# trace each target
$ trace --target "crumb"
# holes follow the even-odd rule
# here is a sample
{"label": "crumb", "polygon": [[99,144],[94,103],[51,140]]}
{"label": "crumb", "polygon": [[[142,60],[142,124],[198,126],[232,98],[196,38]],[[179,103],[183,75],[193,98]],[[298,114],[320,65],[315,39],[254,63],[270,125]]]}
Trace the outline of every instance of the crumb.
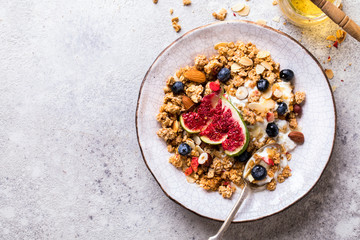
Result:
{"label": "crumb", "polygon": [[153,3],[156,4],[158,3],[158,0],[153,0]]}
{"label": "crumb", "polygon": [[278,4],[277,0],[275,0],[272,2],[272,6],[273,4],[274,6]]}
{"label": "crumb", "polygon": [[243,17],[248,16],[250,11],[250,7],[248,5],[244,5],[246,6],[242,9],[243,10],[237,11],[238,15],[242,16]]}
{"label": "crumb", "polygon": [[331,60],[331,56],[328,56],[327,61],[328,62],[332,61]]}
{"label": "crumb", "polygon": [[226,16],[227,16],[227,12],[226,9],[223,8],[219,10],[217,14],[215,11],[212,15],[213,15],[215,19],[222,21],[225,20]]}
{"label": "crumb", "polygon": [[276,16],[272,19],[274,22],[278,22],[279,24],[280,20],[280,16]]}
{"label": "crumb", "polygon": [[259,24],[266,25],[267,24],[266,20],[265,20],[260,19],[255,22]]}
{"label": "crumb", "polygon": [[335,92],[335,91],[337,88],[338,87],[334,85],[333,87],[332,85],[332,91]]}
{"label": "crumb", "polygon": [[183,0],[183,5],[186,6],[191,5],[191,0]]}
{"label": "crumb", "polygon": [[177,33],[178,32],[181,30],[181,26],[179,24],[175,23],[173,23],[173,27]]}
{"label": "crumb", "polygon": [[172,15],[174,11],[171,7],[170,10],[170,14]]}
{"label": "crumb", "polygon": [[325,40],[336,41],[336,37],[332,35],[330,35],[326,38],[327,39]]}
{"label": "crumb", "polygon": [[325,69],[325,73],[328,78],[331,79],[334,77],[334,73],[333,72],[331,69]]}
{"label": "crumb", "polygon": [[339,44],[341,44],[345,39],[347,33],[344,31],[340,29],[336,31],[336,38]]}
{"label": "crumb", "polygon": [[179,20],[179,18],[177,17],[175,17],[171,19],[173,28],[174,28],[176,32],[179,32],[181,30],[181,26],[178,24]]}

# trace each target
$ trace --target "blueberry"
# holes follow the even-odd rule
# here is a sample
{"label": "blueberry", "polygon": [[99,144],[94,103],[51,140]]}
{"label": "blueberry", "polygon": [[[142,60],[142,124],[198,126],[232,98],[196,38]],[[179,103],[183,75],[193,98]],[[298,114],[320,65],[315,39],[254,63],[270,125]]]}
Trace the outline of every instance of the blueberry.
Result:
{"label": "blueberry", "polygon": [[178,81],[174,83],[171,88],[173,92],[173,93],[177,94],[182,92],[184,89],[184,84],[182,82]]}
{"label": "blueberry", "polygon": [[224,83],[228,81],[230,79],[231,73],[230,75],[230,70],[227,68],[222,68],[217,75],[217,77],[220,81]]}
{"label": "blueberry", "polygon": [[178,148],[178,151],[180,155],[184,156],[188,155],[191,151],[192,150],[190,146],[189,145],[185,143],[181,143]]}
{"label": "blueberry", "polygon": [[241,162],[247,162],[251,157],[251,153],[247,151],[244,152],[238,156],[235,157],[235,160]]}
{"label": "blueberry", "polygon": [[266,128],[266,132],[269,137],[275,137],[277,136],[279,132],[279,128],[278,127],[275,123],[271,122],[270,124],[269,122]]}
{"label": "blueberry", "polygon": [[287,82],[293,79],[294,77],[294,72],[292,70],[288,69],[283,69],[280,73],[280,77],[283,81]]}
{"label": "blueberry", "polygon": [[277,111],[278,115],[282,116],[283,115],[286,113],[288,108],[286,103],[282,102],[278,104],[278,106]]}
{"label": "blueberry", "polygon": [[268,80],[265,79],[261,79],[257,81],[257,87],[259,91],[263,91],[262,92],[267,90],[269,86],[269,84]]}
{"label": "blueberry", "polygon": [[256,180],[263,180],[267,175],[267,171],[263,166],[259,165],[256,165],[252,168],[251,173],[252,177]]}

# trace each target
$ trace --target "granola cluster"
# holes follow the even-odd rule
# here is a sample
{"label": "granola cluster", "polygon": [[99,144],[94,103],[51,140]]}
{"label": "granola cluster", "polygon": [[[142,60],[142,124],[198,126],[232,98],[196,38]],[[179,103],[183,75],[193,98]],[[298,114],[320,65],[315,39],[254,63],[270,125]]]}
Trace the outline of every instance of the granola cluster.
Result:
{"label": "granola cluster", "polygon": [[[299,92],[293,93],[293,88],[290,84],[285,84],[280,79],[280,65],[272,60],[269,52],[260,50],[252,43],[239,42],[222,42],[215,45],[218,54],[210,57],[199,55],[194,59],[194,65],[181,68],[172,76],[167,79],[164,89],[164,100],[156,119],[162,125],[156,134],[166,142],[168,151],[173,154],[169,159],[170,163],[185,173],[189,182],[198,184],[203,188],[210,191],[217,191],[225,198],[230,198],[235,191],[237,186],[242,188],[244,184],[242,177],[246,162],[237,161],[234,157],[227,156],[220,145],[210,145],[202,142],[197,134],[190,134],[183,129],[179,121],[181,114],[194,108],[202,99],[206,95],[211,93],[210,83],[217,80],[217,75],[222,68],[228,68],[231,72],[231,79],[224,83],[223,87],[232,102],[240,111],[249,130],[250,136],[250,142],[246,151],[252,154],[266,144],[277,142],[275,138],[268,137],[261,127],[265,123],[275,121],[282,122],[279,126],[280,134],[287,137],[288,132],[297,130],[297,119],[301,114],[301,105],[305,99],[305,92]],[[292,174],[289,167],[280,168],[280,155],[271,154],[274,164],[268,172],[269,176],[278,176],[265,185],[268,190],[275,190],[277,182],[281,183]],[[294,142],[282,143],[282,150],[281,155],[290,161],[291,157],[290,151]],[[208,153],[212,161],[208,164],[194,164],[194,160],[204,153]],[[191,148],[191,153],[184,157],[178,153],[178,146],[182,143],[187,143]],[[195,70],[204,75],[204,81],[186,78],[186,73]],[[263,92],[257,89],[257,82],[261,79],[266,79],[270,84],[268,90]],[[280,116],[276,110],[278,103],[287,102],[288,112]],[[184,90],[175,94],[172,88],[176,82],[181,82]]]}

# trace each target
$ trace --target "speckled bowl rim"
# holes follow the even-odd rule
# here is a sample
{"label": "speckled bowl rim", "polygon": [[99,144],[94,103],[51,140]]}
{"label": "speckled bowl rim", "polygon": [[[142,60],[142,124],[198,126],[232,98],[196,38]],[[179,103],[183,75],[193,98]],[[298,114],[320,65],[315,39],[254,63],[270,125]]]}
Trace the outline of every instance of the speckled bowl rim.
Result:
{"label": "speckled bowl rim", "polygon": [[137,139],[144,162],[150,172],[166,196],[176,203],[199,216],[216,221],[223,222],[223,220],[213,218],[200,214],[193,210],[189,209],[173,198],[166,192],[148,165],[140,142],[138,126],[138,119],[139,103],[143,86],[151,69],[164,52],[184,37],[198,30],[217,24],[225,24],[228,22],[239,22],[249,24],[253,24],[270,30],[287,37],[288,38],[297,44],[316,62],[318,66],[321,70],[327,82],[331,95],[333,103],[334,111],[334,134],[332,143],[331,150],[329,157],[319,177],[305,194],[301,196],[295,201],[291,204],[278,211],[271,214],[260,217],[255,219],[247,220],[233,221],[233,223],[240,223],[251,222],[266,218],[277,214],[289,208],[301,200],[311,192],[320,179],[328,165],[329,161],[332,156],[337,132],[337,113],[335,101],[334,97],[329,80],[326,75],[324,70],[318,60],[300,43],[295,39],[287,34],[281,31],[268,26],[257,23],[251,21],[243,20],[230,20],[232,21],[216,22],[198,27],[191,30],[187,32],[173,42],[164,49],[157,57],[149,68],[145,75],[140,87],[138,97],[136,111],[135,116],[135,120]]}

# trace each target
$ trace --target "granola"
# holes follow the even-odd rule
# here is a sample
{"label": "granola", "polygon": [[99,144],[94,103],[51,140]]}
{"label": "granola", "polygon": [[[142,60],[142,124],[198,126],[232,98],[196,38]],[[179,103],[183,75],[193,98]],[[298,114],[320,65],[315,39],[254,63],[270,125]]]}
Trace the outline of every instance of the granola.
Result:
{"label": "granola", "polygon": [[219,13],[213,12],[212,14],[215,19],[222,21],[224,21],[227,15],[227,13],[226,9],[222,8],[217,12]]}
{"label": "granola", "polygon": [[178,32],[181,30],[181,26],[178,24],[179,20],[179,18],[177,17],[175,17],[171,19],[172,23],[172,25],[175,31]]}
{"label": "granola", "polygon": [[[265,188],[271,191],[275,190],[277,184],[285,181],[292,174],[288,162],[291,158],[291,151],[295,148],[297,143],[291,140],[288,135],[295,130],[299,132],[297,119],[301,114],[301,107],[305,99],[305,92],[298,91],[294,93],[294,87],[286,76],[280,76],[280,65],[272,60],[270,52],[259,50],[253,43],[235,42],[219,42],[214,47],[218,54],[213,56],[197,55],[194,60],[194,65],[181,68],[166,80],[164,101],[156,118],[162,127],[156,132],[158,136],[166,142],[168,151],[172,154],[168,161],[187,176],[188,182],[195,183],[209,191],[217,191],[225,198],[231,198],[237,187],[243,188],[246,164],[253,168],[258,165],[266,166],[267,174],[265,179],[257,182],[263,182]],[[245,152],[238,156],[228,156],[221,145],[211,145],[204,142],[199,138],[199,134],[187,132],[181,124],[179,119],[182,114],[198,107],[204,97],[218,90],[213,87],[219,83],[219,72],[225,67],[229,73],[229,79],[221,82],[221,88],[225,91],[225,95],[241,114],[244,120],[250,135],[250,141]],[[281,145],[281,151],[276,151],[272,149],[266,151],[267,157],[255,153],[263,146],[271,143],[277,143]],[[226,10],[213,15],[220,20],[225,18]],[[268,131],[269,125],[276,125],[276,134]],[[173,25],[178,23],[179,18],[172,18]],[[189,77],[191,71],[200,74]],[[248,161],[253,154],[254,162]],[[252,173],[248,173],[247,177],[252,177]],[[180,145],[187,147],[180,150]]]}

